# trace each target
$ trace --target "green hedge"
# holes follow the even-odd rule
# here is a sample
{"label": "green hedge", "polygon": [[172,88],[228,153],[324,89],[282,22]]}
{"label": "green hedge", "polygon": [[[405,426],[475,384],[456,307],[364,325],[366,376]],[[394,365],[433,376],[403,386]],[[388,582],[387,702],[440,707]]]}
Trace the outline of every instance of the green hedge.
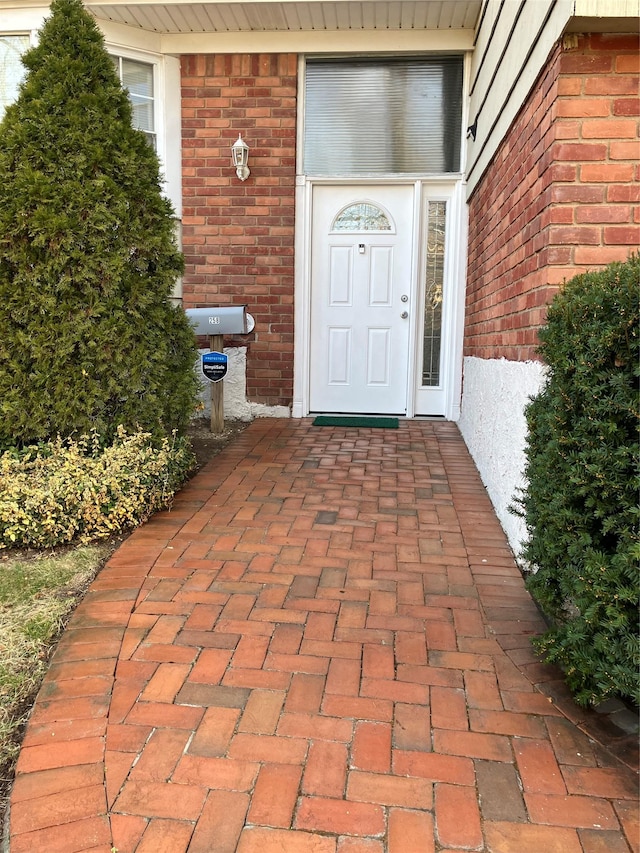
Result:
{"label": "green hedge", "polygon": [[54,0],[36,45],[22,56],[27,73],[16,101],[7,108],[0,126],[0,447],[35,444],[59,435],[76,437],[95,430],[109,442],[120,424],[132,432],[139,427],[157,436],[185,430],[197,403],[196,340],[184,311],[170,302],[174,285],[184,266],[177,244],[174,211],[164,195],[158,157],[141,131],[133,129],[131,103],[119,80],[97,24],[80,0]]}
{"label": "green hedge", "polygon": [[547,325],[540,333],[540,352],[549,368],[546,385],[528,407],[527,490],[520,500],[520,514],[524,517],[529,537],[523,555],[533,571],[527,585],[554,626],[536,643],[546,660],[560,665],[579,704],[597,703],[612,695],[639,700],[638,573],[638,472],[639,302],[640,260],[636,254],[625,263],[615,263],[601,271],[579,275],[568,282],[549,307]]}
{"label": "green hedge", "polygon": [[170,505],[173,495],[183,482],[194,461],[187,438],[175,437],[158,442],[145,432],[129,434],[119,427],[115,441],[107,447],[101,446],[96,434],[76,441],[58,439],[19,451],[8,451],[0,456],[0,547],[51,547],[75,540],[85,542],[106,537],[140,524],[154,512]]}

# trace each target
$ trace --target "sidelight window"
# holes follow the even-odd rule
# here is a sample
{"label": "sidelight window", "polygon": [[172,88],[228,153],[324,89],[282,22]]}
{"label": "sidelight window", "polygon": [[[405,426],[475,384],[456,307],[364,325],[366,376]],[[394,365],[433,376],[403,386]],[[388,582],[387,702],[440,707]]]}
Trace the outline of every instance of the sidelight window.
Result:
{"label": "sidelight window", "polygon": [[425,298],[423,347],[422,372],[422,387],[436,387],[440,385],[440,359],[442,343],[442,318],[445,248],[446,202],[442,201],[429,202],[427,220],[426,253]]}

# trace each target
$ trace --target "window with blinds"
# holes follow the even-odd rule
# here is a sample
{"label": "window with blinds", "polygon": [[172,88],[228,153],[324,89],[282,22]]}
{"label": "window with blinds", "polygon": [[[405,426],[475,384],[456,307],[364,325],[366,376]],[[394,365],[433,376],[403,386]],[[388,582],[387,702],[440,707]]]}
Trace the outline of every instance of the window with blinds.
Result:
{"label": "window with blinds", "polygon": [[123,86],[128,92],[133,111],[133,126],[144,132],[152,147],[156,148],[156,139],[154,109],[154,66],[150,64],[121,57],[111,56]]}
{"label": "window with blinds", "polygon": [[310,175],[428,174],[440,174],[460,171],[463,63],[462,56],[437,57],[390,60],[308,60],[306,68],[304,171]]}

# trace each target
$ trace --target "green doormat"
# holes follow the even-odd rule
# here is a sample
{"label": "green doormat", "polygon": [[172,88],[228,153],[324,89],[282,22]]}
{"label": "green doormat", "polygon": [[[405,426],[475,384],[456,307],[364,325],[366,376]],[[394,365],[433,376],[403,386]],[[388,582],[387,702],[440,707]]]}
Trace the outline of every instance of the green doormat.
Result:
{"label": "green doormat", "polygon": [[398,418],[390,417],[339,416],[317,416],[313,422],[313,426],[333,426],[356,427],[376,428],[397,429],[399,423]]}

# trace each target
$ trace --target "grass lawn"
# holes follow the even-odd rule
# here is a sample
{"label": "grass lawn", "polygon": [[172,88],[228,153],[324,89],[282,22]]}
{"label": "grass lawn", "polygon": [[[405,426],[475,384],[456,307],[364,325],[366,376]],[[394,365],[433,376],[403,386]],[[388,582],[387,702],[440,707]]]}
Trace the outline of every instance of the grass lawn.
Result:
{"label": "grass lawn", "polygon": [[92,545],[73,547],[48,552],[20,551],[0,552],[0,821],[4,811],[25,722],[48,665],[54,645],[68,618],[93,578],[120,540]]}

